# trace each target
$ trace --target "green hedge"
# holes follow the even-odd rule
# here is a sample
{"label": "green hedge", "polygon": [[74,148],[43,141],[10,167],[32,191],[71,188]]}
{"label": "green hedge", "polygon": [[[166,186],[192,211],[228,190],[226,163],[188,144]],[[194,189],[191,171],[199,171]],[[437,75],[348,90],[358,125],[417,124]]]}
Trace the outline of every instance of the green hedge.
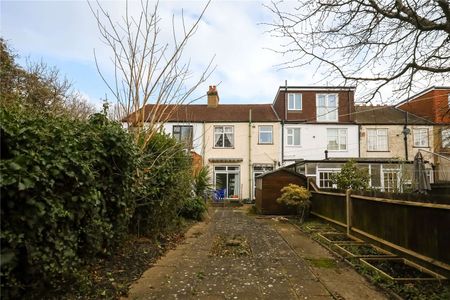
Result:
{"label": "green hedge", "polygon": [[176,225],[179,219],[180,212],[186,200],[191,197],[193,180],[191,156],[184,148],[183,144],[178,143],[168,135],[160,133],[153,136],[142,155],[141,161],[142,165],[140,169],[143,173],[140,179],[139,191],[137,192],[136,209],[130,227],[132,231],[140,235],[155,236],[166,231]]}
{"label": "green hedge", "polygon": [[2,159],[0,163],[1,211],[1,292],[3,298],[16,298],[24,295],[24,291],[36,292],[56,288],[64,281],[70,282],[76,276],[79,266],[89,261],[95,254],[107,252],[118,243],[127,230],[134,208],[135,195],[133,189],[138,159],[136,148],[129,136],[118,124],[108,121],[104,115],[96,114],[87,122],[30,113],[19,109],[0,109]]}

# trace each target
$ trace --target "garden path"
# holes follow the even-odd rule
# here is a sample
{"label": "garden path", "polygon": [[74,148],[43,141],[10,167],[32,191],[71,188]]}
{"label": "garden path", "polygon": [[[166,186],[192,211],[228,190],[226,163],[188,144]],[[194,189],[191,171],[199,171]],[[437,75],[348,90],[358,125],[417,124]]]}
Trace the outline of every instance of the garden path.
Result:
{"label": "garden path", "polygon": [[187,233],[185,242],[169,252],[147,271],[143,275],[130,289],[128,299],[301,299],[386,299],[386,297],[352,269],[340,262],[335,261],[329,252],[289,223],[277,222],[274,219],[247,215],[245,209],[213,208],[210,213],[211,217],[208,221],[194,225]]}

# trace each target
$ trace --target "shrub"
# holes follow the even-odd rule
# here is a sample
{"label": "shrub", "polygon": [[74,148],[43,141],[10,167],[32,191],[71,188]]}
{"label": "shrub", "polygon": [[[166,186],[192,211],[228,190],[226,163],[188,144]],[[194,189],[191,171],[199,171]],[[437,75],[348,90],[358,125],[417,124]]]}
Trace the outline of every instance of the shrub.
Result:
{"label": "shrub", "polygon": [[309,200],[312,194],[305,188],[294,184],[290,184],[281,189],[282,195],[277,200],[278,203],[296,207],[297,209],[297,213],[302,223],[308,212],[311,204]]}
{"label": "shrub", "polygon": [[140,167],[142,171],[140,175],[138,191],[137,190],[136,208],[131,225],[131,230],[136,233],[154,237],[168,229],[177,223],[178,214],[184,203],[187,199],[191,197],[192,187],[192,167],[190,154],[183,148],[183,144],[177,143],[174,139],[167,135],[162,133],[157,133],[152,138],[144,150]]}
{"label": "shrub", "polygon": [[206,205],[204,198],[200,197],[194,197],[192,198],[188,198],[184,203],[182,209],[181,207],[180,215],[185,218],[194,220],[201,221],[203,218],[207,208]]}
{"label": "shrub", "polygon": [[1,294],[6,298],[18,298],[24,295],[25,291],[35,296],[50,289],[54,289],[62,283],[74,280],[80,265],[90,261],[95,254],[108,252],[108,247],[116,245],[125,233],[134,208],[133,185],[137,161],[136,150],[132,141],[119,124],[108,121],[104,115],[96,114],[88,121],[79,121],[66,118],[11,109],[0,109],[2,159],[0,163],[1,213],[1,260]]}
{"label": "shrub", "polygon": [[211,185],[210,180],[209,171],[208,167],[204,166],[203,166],[194,178],[194,191],[196,196],[206,198],[206,197],[211,189]]}
{"label": "shrub", "polygon": [[367,170],[359,168],[357,164],[354,160],[350,160],[345,163],[339,173],[332,174],[331,178],[333,183],[337,185],[337,188],[345,190],[350,188],[354,190],[367,190],[369,186],[370,176]]}

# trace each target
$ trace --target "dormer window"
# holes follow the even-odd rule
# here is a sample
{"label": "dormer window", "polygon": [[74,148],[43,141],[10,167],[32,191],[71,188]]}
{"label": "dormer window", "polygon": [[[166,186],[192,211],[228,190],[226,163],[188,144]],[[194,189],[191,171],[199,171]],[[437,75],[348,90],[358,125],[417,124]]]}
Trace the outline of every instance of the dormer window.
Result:
{"label": "dormer window", "polygon": [[289,93],[288,96],[288,110],[292,111],[301,110],[302,110],[302,94],[300,93]]}
{"label": "dormer window", "polygon": [[317,109],[316,111],[317,117],[317,121],[330,122],[338,122],[338,94],[317,94],[316,99],[316,105]]}

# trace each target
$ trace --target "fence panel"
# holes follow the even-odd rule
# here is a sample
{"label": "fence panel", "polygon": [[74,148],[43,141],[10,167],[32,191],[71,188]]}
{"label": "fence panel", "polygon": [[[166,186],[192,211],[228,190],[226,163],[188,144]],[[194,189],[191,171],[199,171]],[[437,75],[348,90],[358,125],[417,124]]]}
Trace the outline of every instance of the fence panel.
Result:
{"label": "fence panel", "polygon": [[450,210],[448,209],[391,203],[351,197],[352,201],[353,223],[353,228],[361,230],[384,240],[428,257],[450,264]]}
{"label": "fence panel", "polygon": [[[450,205],[413,202],[355,195],[350,195],[350,214],[351,218],[350,231],[381,243],[444,269],[450,271]],[[346,216],[347,205],[345,194],[312,191],[312,213],[340,223],[345,227],[347,223]]]}
{"label": "fence panel", "polygon": [[346,194],[330,193],[322,193],[312,192],[312,206],[311,210],[312,212],[336,221],[346,224]]}

